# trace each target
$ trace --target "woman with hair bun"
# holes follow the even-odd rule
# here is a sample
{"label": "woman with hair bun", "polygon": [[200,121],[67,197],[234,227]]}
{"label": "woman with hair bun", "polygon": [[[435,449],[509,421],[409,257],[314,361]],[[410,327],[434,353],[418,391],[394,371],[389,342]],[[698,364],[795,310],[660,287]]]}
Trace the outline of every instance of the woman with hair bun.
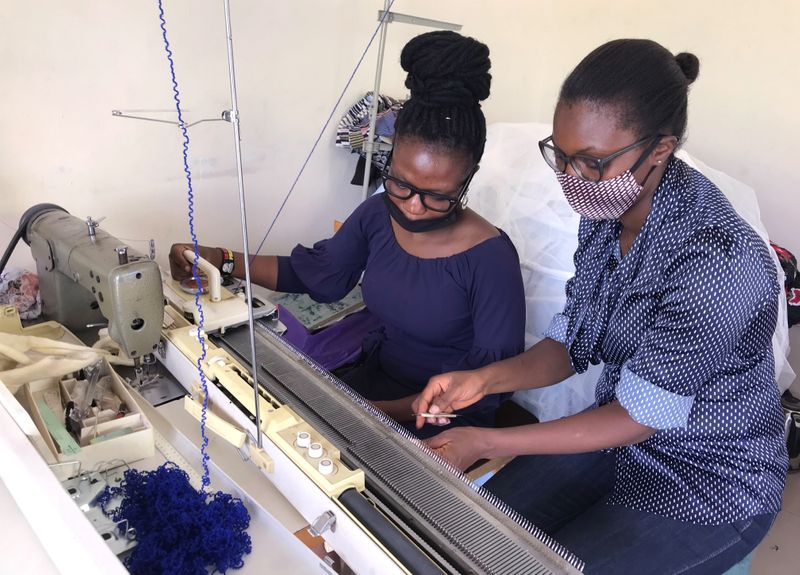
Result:
{"label": "woman with hair bun", "polygon": [[[357,208],[335,235],[308,248],[298,244],[289,257],[257,256],[250,269],[253,282],[274,290],[307,294],[321,302],[339,300],[355,286],[363,274],[362,289],[367,308],[380,320],[381,329],[365,340],[361,363],[343,376],[344,381],[393,418],[413,429],[412,402],[431,376],[456,369],[472,369],[522,352],[524,344],[525,302],[517,252],[507,235],[466,207],[466,195],[483,153],[487,127],[480,103],[490,95],[489,50],[484,44],[453,32],[436,31],[413,38],[402,50],[401,62],[411,96],[397,116],[394,149],[382,176],[386,192],[370,197]],[[501,396],[490,396],[464,410],[457,422],[468,425],[491,426]],[[182,256],[186,244],[174,244],[170,254],[172,276],[178,280],[190,276],[190,263]],[[229,250],[201,247],[200,256],[221,266]],[[234,252],[232,274],[243,277],[243,254]]]}
{"label": "woman with hair bun", "polygon": [[554,317],[544,339],[519,356],[477,370],[435,376],[417,400],[414,411],[446,412],[466,407],[488,394],[554,385],[591,364],[604,363],[591,409],[559,420],[509,429],[476,430],[467,427],[445,431],[428,443],[461,469],[482,457],[519,456],[488,482],[486,487],[587,562],[585,573],[721,574],[744,559],[765,536],[779,510],[788,462],[771,339],[776,326],[780,288],[767,245],[735,212],[725,197],[708,179],[673,155],[686,130],[688,86],[698,77],[698,59],[688,52],[676,55],[649,40],[615,40],[599,47],[582,60],[564,82],[554,114],[553,135],[539,143],[541,152],[555,174],[571,207],[581,215],[574,277],[567,283],[565,308]]}

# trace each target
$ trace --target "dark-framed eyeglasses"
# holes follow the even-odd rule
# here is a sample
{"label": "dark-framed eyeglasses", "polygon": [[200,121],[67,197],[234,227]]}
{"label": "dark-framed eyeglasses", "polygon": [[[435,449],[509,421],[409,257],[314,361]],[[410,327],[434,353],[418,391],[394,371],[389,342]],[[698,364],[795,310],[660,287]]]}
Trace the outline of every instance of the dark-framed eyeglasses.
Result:
{"label": "dark-framed eyeglasses", "polygon": [[569,156],[553,144],[551,136],[539,142],[539,148],[546,163],[555,171],[562,173],[566,171],[567,165],[571,166],[578,177],[587,181],[597,182],[602,180],[606,166],[614,159],[646,143],[651,142],[630,169],[633,173],[637,169],[665,135],[657,134],[642,139],[603,158],[580,154]]}
{"label": "dark-framed eyeglasses", "polygon": [[445,213],[453,209],[462,199],[466,193],[473,177],[477,170],[477,165],[473,166],[455,196],[447,193],[430,191],[419,189],[404,181],[389,174],[389,170],[391,163],[391,155],[381,173],[381,176],[385,190],[389,195],[401,200],[407,200],[415,194],[419,195],[421,202],[426,209],[436,212]]}

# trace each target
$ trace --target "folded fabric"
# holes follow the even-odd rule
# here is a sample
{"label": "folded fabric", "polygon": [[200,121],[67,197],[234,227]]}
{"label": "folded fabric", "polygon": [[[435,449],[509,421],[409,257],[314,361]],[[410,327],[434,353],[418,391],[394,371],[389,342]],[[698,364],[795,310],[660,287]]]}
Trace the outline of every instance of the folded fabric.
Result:
{"label": "folded fabric", "polygon": [[4,383],[12,392],[21,385],[27,382],[48,377],[59,377],[73,373],[90,365],[105,357],[111,363],[118,363],[114,355],[107,351],[40,337],[5,333],[0,333],[0,382]]}

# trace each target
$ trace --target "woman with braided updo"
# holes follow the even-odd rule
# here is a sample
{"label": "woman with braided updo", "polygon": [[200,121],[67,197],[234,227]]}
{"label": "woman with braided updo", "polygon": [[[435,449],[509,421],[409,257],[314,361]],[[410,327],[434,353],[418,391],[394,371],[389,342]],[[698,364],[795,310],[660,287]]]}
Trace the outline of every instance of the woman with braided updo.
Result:
{"label": "woman with braided updo", "polygon": [[[381,328],[365,339],[360,363],[342,377],[353,388],[400,423],[413,421],[412,403],[431,376],[453,370],[477,368],[523,351],[525,310],[523,286],[517,253],[507,235],[466,207],[466,193],[483,154],[487,127],[480,103],[490,94],[489,51],[486,45],[453,32],[437,31],[415,37],[402,49],[401,62],[411,96],[397,115],[393,152],[382,174],[385,192],[372,196],[359,206],[332,238],[321,241],[310,248],[298,245],[289,257],[257,256],[250,270],[254,282],[274,290],[308,294],[317,301],[335,301],[351,291],[363,273],[362,290],[367,308],[380,320]],[[456,423],[492,427],[500,395],[493,395],[462,411]],[[182,256],[186,244],[175,244],[169,254],[173,278],[182,279],[190,275],[190,263]],[[227,250],[201,247],[200,256],[221,266]],[[232,272],[235,277],[244,276],[243,254],[235,252]]]}

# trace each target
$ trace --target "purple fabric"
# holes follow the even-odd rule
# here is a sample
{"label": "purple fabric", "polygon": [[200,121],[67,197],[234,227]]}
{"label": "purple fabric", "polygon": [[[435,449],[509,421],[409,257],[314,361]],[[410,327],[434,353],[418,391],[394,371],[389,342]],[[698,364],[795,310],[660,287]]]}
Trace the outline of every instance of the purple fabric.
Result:
{"label": "purple fabric", "polygon": [[366,335],[380,327],[380,322],[369,310],[363,309],[340,320],[315,333],[311,333],[287,310],[279,305],[279,319],[287,328],[284,339],[314,359],[323,367],[329,371],[356,361],[361,353],[363,340]]}
{"label": "purple fabric", "polygon": [[324,302],[336,301],[348,293],[363,275],[362,290],[366,305],[383,327],[370,338],[379,356],[381,369],[413,391],[420,392],[432,375],[460,369],[472,369],[521,353],[524,343],[525,307],[523,286],[517,253],[508,236],[503,232],[463,252],[445,258],[423,259],[408,254],[396,241],[387,210],[380,195],[374,195],[360,205],[332,238],[318,242],[310,249],[300,245],[293,250],[290,261],[294,274],[313,299]]}

